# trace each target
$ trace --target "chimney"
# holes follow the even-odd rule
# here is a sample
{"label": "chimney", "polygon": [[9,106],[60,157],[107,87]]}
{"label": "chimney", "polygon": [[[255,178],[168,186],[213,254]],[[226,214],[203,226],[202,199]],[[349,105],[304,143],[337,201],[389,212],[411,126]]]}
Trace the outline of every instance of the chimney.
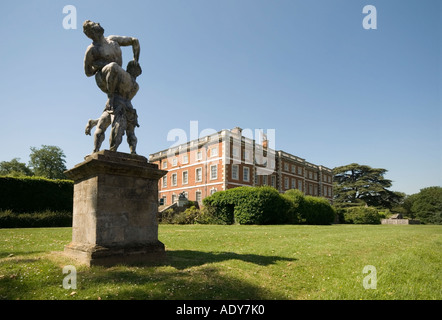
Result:
{"label": "chimney", "polygon": [[267,135],[263,133],[262,134],[262,142],[263,148],[267,149],[268,147],[268,142]]}
{"label": "chimney", "polygon": [[234,127],[236,128],[231,129],[231,132],[235,134],[240,135],[242,134],[242,128],[238,127]]}

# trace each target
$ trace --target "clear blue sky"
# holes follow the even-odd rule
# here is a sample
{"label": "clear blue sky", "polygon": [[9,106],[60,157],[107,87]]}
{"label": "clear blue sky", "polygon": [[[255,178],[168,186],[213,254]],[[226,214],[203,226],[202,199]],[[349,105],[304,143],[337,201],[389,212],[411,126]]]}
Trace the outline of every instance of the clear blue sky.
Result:
{"label": "clear blue sky", "polygon": [[[442,113],[441,88],[442,66],[442,9],[440,0],[362,0],[286,0],[218,0],[60,1],[2,1],[0,5],[0,33],[2,42],[0,54],[1,136],[0,162],[17,157],[27,164],[31,147],[54,144],[64,150],[68,169],[80,162],[93,149],[93,137],[83,134],[87,119],[100,117],[107,98],[96,86],[94,78],[86,78],[83,69],[84,52],[91,41],[82,33],[82,22],[87,19],[100,22],[107,35],[115,34],[138,37],[141,45],[140,62],[144,72],[138,79],[141,88],[132,103],[138,112],[141,127],[137,129],[138,153],[147,156],[172,145],[174,141],[167,141],[167,133],[174,128],[184,129],[190,136],[190,121],[198,121],[199,130],[208,129],[221,130],[238,126],[251,129],[276,129],[276,148],[331,168],[355,162],[389,170],[386,177],[394,181],[391,190],[412,194],[427,186],[442,185]],[[77,8],[77,30],[64,30],[63,25],[63,7],[70,4]],[[377,10],[377,30],[367,30],[362,27],[364,16],[362,10],[365,5],[374,5]],[[123,48],[125,66],[131,57],[131,47]],[[125,139],[118,151],[129,152]],[[108,148],[107,137],[102,147]]]}

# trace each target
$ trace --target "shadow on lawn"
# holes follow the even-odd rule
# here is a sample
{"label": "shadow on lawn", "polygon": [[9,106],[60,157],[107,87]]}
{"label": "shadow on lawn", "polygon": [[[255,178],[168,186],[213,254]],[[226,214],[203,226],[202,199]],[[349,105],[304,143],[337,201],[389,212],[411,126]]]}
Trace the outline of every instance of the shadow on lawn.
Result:
{"label": "shadow on lawn", "polygon": [[[274,264],[278,261],[293,261],[297,259],[275,256],[267,256],[252,254],[240,254],[232,252],[207,252],[188,250],[172,250],[167,252],[167,260],[148,265],[139,265],[135,268],[125,268],[121,266],[102,269],[106,271],[89,274],[83,284],[85,289],[89,286],[102,286],[110,283],[121,287],[117,295],[109,291],[103,298],[112,299],[134,299],[173,300],[177,299],[184,300],[204,300],[237,299],[245,300],[250,299],[260,300],[275,299],[283,299],[287,298],[273,291],[272,285],[266,287],[267,281],[259,280],[258,277],[270,275],[262,268],[245,268],[227,267],[216,263],[231,260],[238,260],[264,267]],[[81,288],[77,291],[81,293]]]}
{"label": "shadow on lawn", "polygon": [[[62,286],[63,274],[58,260],[16,258],[13,262],[15,266],[10,272],[5,269],[0,278],[0,299],[35,299],[34,292],[38,291],[38,299],[54,298],[59,299],[103,299],[136,300],[148,299],[153,300],[214,300],[237,299],[244,300],[249,299],[262,300],[287,298],[274,291],[275,283],[271,284],[264,280],[271,275],[263,268],[281,261],[293,261],[297,260],[284,257],[252,254],[242,254],[231,252],[206,252],[190,250],[167,250],[165,260],[150,264],[139,265],[128,267],[121,265],[109,268],[101,267],[79,267],[76,294],[72,297]],[[243,268],[237,264],[233,264],[229,267],[219,263],[229,260],[236,260],[256,265]],[[27,274],[31,274],[41,269],[47,269],[45,273],[29,278],[21,278]],[[0,267],[12,262],[4,259]]]}
{"label": "shadow on lawn", "polygon": [[[144,270],[134,272],[130,270],[124,270],[118,268],[107,271],[106,276],[96,274],[93,278],[83,282],[83,285],[76,291],[81,292],[82,288],[86,288],[91,285],[94,287],[103,287],[101,298],[106,299],[139,300],[149,299],[150,300],[224,300],[237,299],[244,300],[251,299],[256,300],[283,299],[285,298],[276,294],[270,289],[265,287],[251,282],[250,279],[242,279],[230,276],[218,268],[207,267],[197,270],[158,270],[154,273],[150,273]],[[111,282],[113,286],[118,286],[121,288],[117,292],[105,289]]]}
{"label": "shadow on lawn", "polygon": [[167,260],[163,264],[169,265],[177,269],[186,269],[190,267],[198,266],[210,263],[215,263],[230,260],[240,260],[245,262],[252,263],[262,266],[266,266],[272,264],[274,264],[278,261],[294,261],[297,259],[275,256],[268,256],[253,254],[240,254],[233,252],[208,252],[189,250],[174,250],[172,251],[166,251]]}

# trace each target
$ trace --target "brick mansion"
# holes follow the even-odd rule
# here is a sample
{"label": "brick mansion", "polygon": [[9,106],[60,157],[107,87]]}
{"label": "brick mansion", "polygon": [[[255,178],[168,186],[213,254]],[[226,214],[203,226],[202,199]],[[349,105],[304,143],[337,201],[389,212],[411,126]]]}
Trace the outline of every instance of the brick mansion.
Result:
{"label": "brick mansion", "polygon": [[281,150],[277,151],[269,147],[269,142],[265,136],[258,142],[242,135],[242,129],[237,127],[231,130],[222,130],[216,133],[175,146],[166,150],[151,154],[148,162],[157,164],[159,169],[169,171],[159,181],[159,197],[161,205],[170,205],[177,201],[180,194],[184,193],[187,199],[201,203],[204,198],[218,191],[225,190],[241,186],[272,186],[282,193],[290,189],[299,189],[307,195],[318,196],[331,200],[333,196],[332,170],[321,165],[312,164],[304,159]]}

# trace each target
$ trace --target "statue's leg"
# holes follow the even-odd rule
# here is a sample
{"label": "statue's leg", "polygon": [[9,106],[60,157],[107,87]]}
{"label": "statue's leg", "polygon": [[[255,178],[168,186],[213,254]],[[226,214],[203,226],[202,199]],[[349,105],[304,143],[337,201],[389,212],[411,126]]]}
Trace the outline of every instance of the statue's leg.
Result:
{"label": "statue's leg", "polygon": [[111,117],[109,113],[108,112],[104,112],[100,118],[98,120],[97,127],[94,134],[94,152],[98,152],[100,149],[101,145],[104,140],[105,136],[105,132],[107,128],[111,123]]}
{"label": "statue's leg", "polygon": [[135,136],[134,129],[135,129],[133,125],[129,125],[129,123],[126,132],[127,136],[127,140],[131,154],[136,154],[137,137]]}
{"label": "statue's leg", "polygon": [[119,78],[121,73],[126,73],[126,71],[120,67],[117,63],[113,62],[112,62],[103,67],[102,72],[105,73],[106,84],[107,88],[107,93],[114,93],[119,83],[120,82],[118,78]]}
{"label": "statue's leg", "polygon": [[121,109],[121,105],[117,105],[116,109],[118,110],[111,115],[112,119],[111,124],[112,122],[110,141],[110,150],[113,151],[117,151],[118,148],[122,141],[122,138],[124,135],[127,125],[126,117],[124,113]]}
{"label": "statue's leg", "polygon": [[85,133],[86,135],[90,135],[91,133],[91,129],[97,125],[99,120],[100,119],[92,120],[94,119],[89,119],[87,125],[85,129]]}
{"label": "statue's leg", "polygon": [[112,62],[103,67],[102,72],[104,74],[105,82],[105,89],[108,95],[108,108],[113,111],[114,107],[115,93],[120,91],[119,88],[123,83],[122,79],[128,78],[127,72],[116,63]]}

